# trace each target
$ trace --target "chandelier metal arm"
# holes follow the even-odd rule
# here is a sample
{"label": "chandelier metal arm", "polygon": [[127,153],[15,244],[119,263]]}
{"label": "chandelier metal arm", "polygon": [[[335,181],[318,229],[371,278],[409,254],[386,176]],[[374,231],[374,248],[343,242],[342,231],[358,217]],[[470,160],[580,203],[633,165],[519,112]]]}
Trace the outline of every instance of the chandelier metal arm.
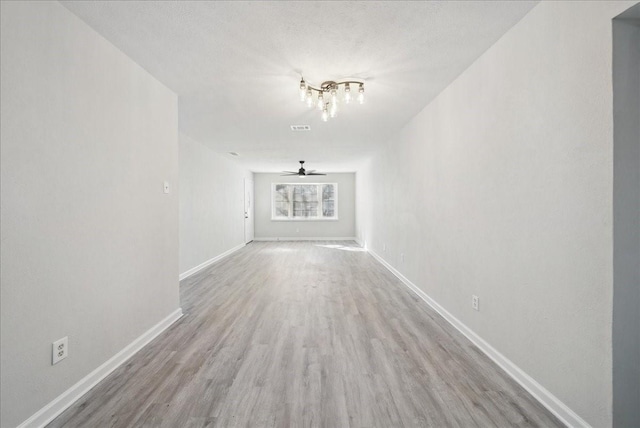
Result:
{"label": "chandelier metal arm", "polygon": [[[335,81],[331,80],[322,82],[319,86],[310,84],[304,80],[304,76],[301,76],[300,87],[299,85],[301,101],[305,101],[309,107],[313,107],[314,103],[313,99],[314,91],[317,95],[317,100],[316,104],[318,109],[322,111],[322,120],[326,122],[331,117],[335,117],[338,109],[337,105],[340,101],[338,97],[338,92],[344,85],[344,101],[348,104],[352,99],[350,84],[357,85],[357,99],[361,105],[364,101],[364,82],[359,79],[353,79],[349,78]],[[325,100],[325,92],[328,96],[329,100]]]}
{"label": "chandelier metal arm", "polygon": [[338,81],[327,81],[323,82],[320,86],[317,86],[305,81],[306,88],[318,92],[329,92],[332,88],[336,88],[340,85],[344,84],[348,84],[363,85],[365,81],[361,80],[360,81],[356,80],[340,80]]}

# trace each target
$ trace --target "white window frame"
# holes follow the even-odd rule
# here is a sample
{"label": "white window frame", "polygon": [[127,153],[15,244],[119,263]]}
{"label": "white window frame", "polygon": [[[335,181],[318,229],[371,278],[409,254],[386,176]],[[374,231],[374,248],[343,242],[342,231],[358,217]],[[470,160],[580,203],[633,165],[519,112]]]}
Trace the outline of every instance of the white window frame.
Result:
{"label": "white window frame", "polygon": [[[332,182],[315,183],[299,182],[273,182],[271,188],[271,221],[291,221],[295,222],[300,221],[339,221],[338,200],[338,183]],[[313,185],[320,186],[317,193],[319,198],[318,205],[320,214],[322,211],[322,185],[334,185],[334,209],[335,217],[300,217],[296,218],[292,217],[293,213],[293,207],[290,205],[289,213],[289,217],[276,217],[275,203],[276,185],[289,185],[293,186],[298,185]],[[290,201],[292,201],[292,190],[290,190],[289,197]]]}

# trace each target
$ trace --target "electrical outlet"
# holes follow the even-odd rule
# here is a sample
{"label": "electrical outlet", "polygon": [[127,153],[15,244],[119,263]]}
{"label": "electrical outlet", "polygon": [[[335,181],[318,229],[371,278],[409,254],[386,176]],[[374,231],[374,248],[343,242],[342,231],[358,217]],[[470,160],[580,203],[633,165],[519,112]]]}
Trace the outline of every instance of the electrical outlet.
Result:
{"label": "electrical outlet", "polygon": [[52,365],[56,364],[60,361],[68,356],[68,336],[53,342],[52,347]]}
{"label": "electrical outlet", "polygon": [[472,295],[472,307],[474,310],[479,311],[479,297],[475,295]]}

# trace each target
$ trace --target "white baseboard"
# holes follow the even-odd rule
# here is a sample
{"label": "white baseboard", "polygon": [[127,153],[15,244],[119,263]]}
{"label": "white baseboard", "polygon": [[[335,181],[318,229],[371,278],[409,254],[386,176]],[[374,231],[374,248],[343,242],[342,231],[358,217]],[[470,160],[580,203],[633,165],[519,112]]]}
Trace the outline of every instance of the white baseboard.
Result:
{"label": "white baseboard", "polygon": [[178,309],[137,338],[114,356],[67,390],[18,426],[18,428],[38,428],[43,427],[54,419],[73,404],[96,385],[150,342],[175,322],[182,317],[182,308]]}
{"label": "white baseboard", "polygon": [[473,343],[535,398],[552,413],[566,425],[570,427],[590,427],[590,425],[560,400],[521,369],[449,312],[372,250],[367,250],[370,254],[405,284],[409,288]]}
{"label": "white baseboard", "polygon": [[254,238],[254,241],[356,241],[356,237],[260,237],[258,238]]}
{"label": "white baseboard", "polygon": [[246,244],[243,243],[233,248],[200,264],[190,269],[179,275],[179,280],[181,281],[186,278],[196,273],[214,263],[218,261],[243,248]]}

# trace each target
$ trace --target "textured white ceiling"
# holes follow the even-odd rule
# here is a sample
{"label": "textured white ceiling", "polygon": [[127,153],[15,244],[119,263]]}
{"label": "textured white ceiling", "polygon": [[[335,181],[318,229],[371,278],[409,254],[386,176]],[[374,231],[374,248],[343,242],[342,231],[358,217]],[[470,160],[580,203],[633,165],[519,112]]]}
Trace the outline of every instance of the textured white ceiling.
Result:
{"label": "textured white ceiling", "polygon": [[[179,95],[180,131],[221,153],[235,151],[242,155],[235,159],[254,171],[266,172],[296,169],[298,159],[305,159],[309,168],[327,171],[355,171],[358,164],[404,125],[535,5],[536,1],[334,2],[158,2],[154,1],[126,2],[64,2],[65,6]],[[313,84],[345,77],[361,78],[366,81],[366,103],[341,109],[338,117],[324,124],[317,110],[310,110],[298,99],[298,86],[301,72]],[[291,124],[309,124],[311,132],[291,132]]]}

